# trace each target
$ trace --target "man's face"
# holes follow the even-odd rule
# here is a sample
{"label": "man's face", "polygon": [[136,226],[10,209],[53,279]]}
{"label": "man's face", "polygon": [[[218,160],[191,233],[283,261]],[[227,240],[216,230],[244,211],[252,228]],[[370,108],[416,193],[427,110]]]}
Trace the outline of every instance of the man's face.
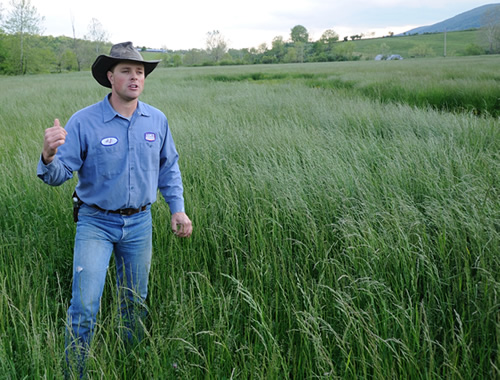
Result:
{"label": "man's face", "polygon": [[112,70],[107,73],[109,80],[112,86],[112,91],[117,95],[124,100],[129,101],[137,99],[144,89],[144,85],[145,73],[143,64],[134,62],[120,62]]}

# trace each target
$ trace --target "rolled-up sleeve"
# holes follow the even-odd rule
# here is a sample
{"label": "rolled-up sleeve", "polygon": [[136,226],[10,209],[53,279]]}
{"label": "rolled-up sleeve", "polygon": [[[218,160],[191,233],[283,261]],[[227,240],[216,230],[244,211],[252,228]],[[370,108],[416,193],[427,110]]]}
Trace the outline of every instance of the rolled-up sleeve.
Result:
{"label": "rolled-up sleeve", "polygon": [[37,176],[44,182],[52,186],[58,186],[65,182],[73,177],[72,170],[65,165],[56,155],[53,161],[46,165],[42,160],[41,155],[37,167]]}

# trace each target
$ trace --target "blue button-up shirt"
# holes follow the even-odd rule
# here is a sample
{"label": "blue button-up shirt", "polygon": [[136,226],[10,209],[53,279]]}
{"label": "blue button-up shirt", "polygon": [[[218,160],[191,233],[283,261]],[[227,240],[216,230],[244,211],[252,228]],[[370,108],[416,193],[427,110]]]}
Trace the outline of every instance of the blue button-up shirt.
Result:
{"label": "blue button-up shirt", "polygon": [[65,127],[67,134],[65,143],[59,147],[52,163],[45,165],[40,158],[37,169],[37,175],[47,184],[57,186],[73,177],[73,172],[78,172],[77,194],[84,203],[108,210],[116,210],[126,208],[137,208],[155,202],[158,188],[166,201],[172,213],[184,211],[183,187],[178,162],[178,156],[166,117],[161,111],[139,100],[137,109],[129,120],[113,110],[107,95],[104,100],[79,111],[72,116]]}

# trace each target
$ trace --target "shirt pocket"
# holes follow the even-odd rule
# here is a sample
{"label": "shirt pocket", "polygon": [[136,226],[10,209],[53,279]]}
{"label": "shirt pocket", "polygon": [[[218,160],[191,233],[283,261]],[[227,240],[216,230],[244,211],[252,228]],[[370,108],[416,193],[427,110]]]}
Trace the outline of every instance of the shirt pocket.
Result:
{"label": "shirt pocket", "polygon": [[99,146],[97,150],[97,173],[107,179],[113,179],[122,173],[126,164],[126,159],[122,156],[120,148],[116,145],[111,146]]}
{"label": "shirt pocket", "polygon": [[152,142],[143,142],[140,144],[139,151],[140,156],[139,158],[140,166],[143,171],[159,171],[160,155],[160,147],[158,141]]}

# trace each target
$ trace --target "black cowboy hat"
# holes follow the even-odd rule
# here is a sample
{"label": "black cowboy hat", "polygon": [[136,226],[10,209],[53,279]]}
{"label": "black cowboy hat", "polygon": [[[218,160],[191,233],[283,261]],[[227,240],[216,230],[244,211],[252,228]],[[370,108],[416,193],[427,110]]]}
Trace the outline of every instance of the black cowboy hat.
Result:
{"label": "black cowboy hat", "polygon": [[132,42],[123,42],[112,46],[110,53],[110,55],[99,55],[92,66],[92,74],[99,84],[105,87],[111,88],[111,84],[108,79],[107,73],[111,67],[120,62],[126,61],[139,62],[144,64],[145,72],[145,77],[153,71],[161,60],[145,61],[141,55],[133,46]]}

